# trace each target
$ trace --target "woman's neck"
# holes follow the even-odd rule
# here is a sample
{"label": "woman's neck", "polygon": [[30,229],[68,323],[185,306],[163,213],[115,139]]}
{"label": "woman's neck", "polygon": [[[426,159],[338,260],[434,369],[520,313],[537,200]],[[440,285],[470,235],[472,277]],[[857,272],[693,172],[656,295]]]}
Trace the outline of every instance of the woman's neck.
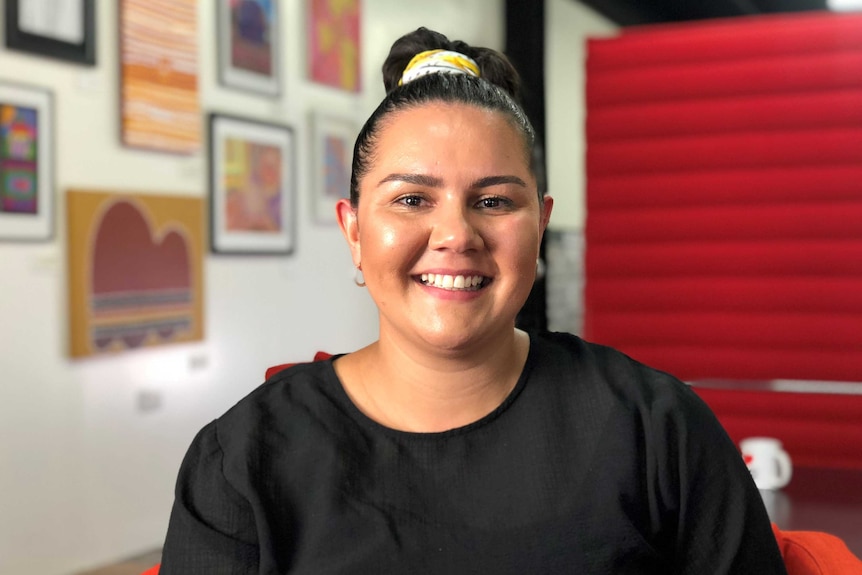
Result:
{"label": "woman's neck", "polygon": [[419,352],[385,338],[335,362],[336,371],[349,397],[365,415],[385,426],[403,431],[431,433],[457,428],[474,422],[496,409],[511,392],[520,377],[529,349],[529,335],[514,328],[510,336],[502,337],[478,353],[432,353],[426,350]]}

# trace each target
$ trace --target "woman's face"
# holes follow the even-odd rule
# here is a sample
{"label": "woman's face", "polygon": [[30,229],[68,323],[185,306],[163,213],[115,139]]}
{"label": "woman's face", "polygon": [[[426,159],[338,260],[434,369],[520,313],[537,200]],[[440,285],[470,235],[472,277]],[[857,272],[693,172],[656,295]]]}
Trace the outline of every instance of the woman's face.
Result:
{"label": "woman's face", "polygon": [[466,105],[435,102],[393,113],[381,124],[369,169],[359,185],[360,197],[356,211],[346,199],[339,202],[339,221],[351,248],[354,263],[361,266],[368,290],[379,308],[381,339],[392,338],[454,351],[494,341],[494,337],[510,336],[515,317],[525,301],[534,282],[540,242],[551,211],[552,199],[538,200],[536,182],[531,173],[520,134],[501,113]]}

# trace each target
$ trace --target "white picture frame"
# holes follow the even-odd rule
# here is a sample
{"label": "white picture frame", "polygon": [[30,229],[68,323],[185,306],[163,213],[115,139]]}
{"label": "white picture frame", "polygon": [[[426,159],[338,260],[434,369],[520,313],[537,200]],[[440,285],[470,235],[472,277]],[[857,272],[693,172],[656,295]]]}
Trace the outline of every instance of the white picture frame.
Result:
{"label": "white picture frame", "polygon": [[361,125],[352,117],[321,110],[311,111],[311,147],[313,154],[313,198],[312,205],[314,222],[322,224],[336,224],[336,204],[340,198],[349,198],[353,148]]}
{"label": "white picture frame", "polygon": [[253,0],[217,0],[218,76],[222,85],[263,95],[275,97],[281,95],[281,53],[282,35],[280,21],[279,0],[268,0],[264,3]]}
{"label": "white picture frame", "polygon": [[54,126],[53,95],[50,90],[0,81],[0,241],[45,241],[53,238],[55,225],[54,162]]}

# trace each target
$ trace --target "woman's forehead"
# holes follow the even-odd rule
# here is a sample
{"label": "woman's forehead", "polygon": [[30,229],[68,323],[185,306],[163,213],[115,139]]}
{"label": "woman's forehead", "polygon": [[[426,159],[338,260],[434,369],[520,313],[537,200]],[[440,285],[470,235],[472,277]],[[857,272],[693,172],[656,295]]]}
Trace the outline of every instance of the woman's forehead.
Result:
{"label": "woman's forehead", "polygon": [[375,156],[413,152],[422,153],[425,145],[444,145],[452,148],[436,149],[436,153],[471,147],[474,153],[485,155],[500,155],[508,156],[515,154],[522,156],[526,148],[524,136],[505,113],[470,104],[433,101],[404,108],[391,113],[381,122],[375,144]]}

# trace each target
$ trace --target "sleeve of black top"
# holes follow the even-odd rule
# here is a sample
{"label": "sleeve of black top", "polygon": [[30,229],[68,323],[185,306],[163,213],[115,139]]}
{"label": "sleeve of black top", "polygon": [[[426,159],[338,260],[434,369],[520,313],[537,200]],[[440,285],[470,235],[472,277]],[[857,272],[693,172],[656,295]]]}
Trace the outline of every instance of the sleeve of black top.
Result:
{"label": "sleeve of black top", "polygon": [[258,573],[259,551],[253,513],[248,502],[226,479],[223,472],[224,457],[217,435],[217,423],[213,422],[201,430],[192,443],[181,466],[176,486],[175,497],[164,547],[160,575],[234,575]]}
{"label": "sleeve of black top", "polygon": [[688,386],[680,385],[676,391],[676,399],[664,410],[658,410],[660,421],[656,421],[654,429],[661,430],[662,437],[657,438],[660,452],[666,450],[660,458],[664,463],[667,474],[665,487],[675,491],[677,486],[674,547],[675,573],[692,575],[753,573],[787,575],[762,499],[736,447],[707,405]]}

